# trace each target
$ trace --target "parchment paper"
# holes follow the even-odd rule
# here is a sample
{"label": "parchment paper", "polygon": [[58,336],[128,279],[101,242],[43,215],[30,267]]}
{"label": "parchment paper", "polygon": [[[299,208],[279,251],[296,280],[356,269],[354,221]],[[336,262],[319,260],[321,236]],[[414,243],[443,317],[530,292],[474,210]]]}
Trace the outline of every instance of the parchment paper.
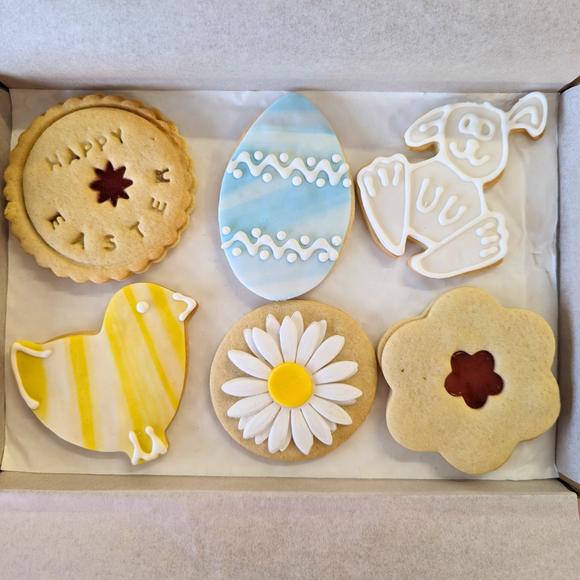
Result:
{"label": "parchment paper", "polygon": [[[385,418],[387,387],[381,376],[374,404],[365,423],[346,443],[322,458],[289,465],[256,456],[235,443],[220,425],[211,406],[208,383],[211,362],[217,347],[231,326],[245,314],[266,302],[241,286],[231,271],[221,247],[216,215],[222,175],[239,139],[255,118],[283,93],[277,92],[178,92],[122,91],[125,96],[140,98],[175,122],[188,142],[199,184],[191,222],[180,242],[160,264],[126,282],[101,285],[74,283],[38,266],[12,235],[9,242],[9,273],[6,345],[20,338],[41,342],[64,333],[100,329],[107,304],[117,290],[129,282],[152,281],[194,297],[201,306],[189,323],[190,371],[180,408],[167,433],[171,445],[166,455],[148,464],[132,466],[126,455],[91,452],[62,441],[38,421],[18,394],[9,363],[6,368],[6,445],[2,469],[33,472],[248,476],[379,478],[468,478],[435,453],[414,453],[397,444],[388,433]],[[549,113],[545,135],[536,143],[523,134],[511,135],[507,168],[500,182],[486,191],[489,209],[505,213],[510,237],[508,255],[499,267],[477,274],[444,281],[426,279],[407,268],[407,259],[420,248],[409,243],[405,256],[392,260],[375,245],[363,222],[359,206],[349,240],[329,277],[303,298],[323,301],[345,311],[361,325],[375,347],[384,330],[399,320],[420,314],[429,302],[446,289],[469,284],[489,291],[503,306],[528,308],[545,317],[557,335],[557,294],[555,260],[558,179],[557,166],[557,94],[548,95]],[[451,94],[320,92],[303,92],[329,120],[344,148],[354,174],[376,156],[404,153],[414,162],[432,154],[407,152],[401,135],[415,119],[437,105],[464,100],[487,101],[506,110],[519,96],[514,94],[463,95]],[[519,444],[506,465],[480,478],[497,479],[529,479],[554,477],[555,432],[555,428],[537,439]],[[78,91],[44,91],[12,90],[13,116],[12,147],[33,118],[54,104],[82,92]]]}

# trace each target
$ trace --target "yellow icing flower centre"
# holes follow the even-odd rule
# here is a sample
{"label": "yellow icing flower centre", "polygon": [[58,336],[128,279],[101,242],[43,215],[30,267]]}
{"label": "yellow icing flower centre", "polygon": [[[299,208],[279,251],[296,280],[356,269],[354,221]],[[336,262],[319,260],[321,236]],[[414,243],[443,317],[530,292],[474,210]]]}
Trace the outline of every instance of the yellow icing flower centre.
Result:
{"label": "yellow icing flower centre", "polygon": [[306,370],[301,365],[294,363],[282,363],[274,368],[268,378],[268,389],[273,399],[278,403],[286,407],[297,407],[305,403],[310,397],[312,393],[312,381]]}

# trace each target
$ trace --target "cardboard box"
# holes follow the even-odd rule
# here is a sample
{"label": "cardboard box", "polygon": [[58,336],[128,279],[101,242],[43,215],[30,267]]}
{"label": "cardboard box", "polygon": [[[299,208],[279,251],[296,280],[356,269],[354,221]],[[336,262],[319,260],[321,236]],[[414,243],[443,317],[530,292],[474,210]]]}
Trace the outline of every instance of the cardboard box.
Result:
{"label": "cardboard box", "polygon": [[[366,578],[574,578],[580,568],[580,531],[576,495],[557,480],[523,482],[269,479],[34,475],[0,472],[0,578],[211,578],[349,577]],[[208,2],[135,3],[122,1],[71,6],[61,0],[36,5],[28,0],[5,3],[0,29],[0,81],[10,88],[79,88],[309,89],[457,91],[563,90],[580,74],[580,54],[577,49],[580,8],[575,2],[462,2],[447,0],[432,4],[403,0],[380,4],[329,2],[315,6],[305,2]],[[557,465],[563,479],[577,487],[580,481],[580,402],[573,395],[580,369],[580,311],[575,249],[580,212],[577,193],[580,182],[580,86],[563,91],[560,103],[560,315],[559,372],[563,409],[559,424]],[[10,141],[10,105],[8,93],[0,90],[0,172],[5,171]],[[1,219],[0,288],[6,288],[6,222]],[[0,344],[4,338],[5,300],[0,301]]]}

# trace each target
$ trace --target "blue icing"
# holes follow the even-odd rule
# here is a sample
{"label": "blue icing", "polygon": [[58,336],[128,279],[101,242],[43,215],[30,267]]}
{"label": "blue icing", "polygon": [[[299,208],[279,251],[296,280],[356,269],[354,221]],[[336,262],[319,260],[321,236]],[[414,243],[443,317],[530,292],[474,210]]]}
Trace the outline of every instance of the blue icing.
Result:
{"label": "blue icing", "polygon": [[[319,284],[332,269],[349,228],[352,204],[352,183],[342,184],[349,176],[336,135],[322,114],[302,95],[290,94],[281,98],[267,109],[248,130],[235,151],[224,176],[220,193],[219,220],[222,243],[232,270],[243,284],[258,295],[274,300],[282,300],[301,295]],[[272,175],[269,183],[262,180],[265,173]],[[287,242],[293,247],[284,252],[281,248]],[[316,159],[313,167],[306,162],[309,157]],[[281,240],[276,237],[279,231],[287,235]],[[324,186],[315,185],[318,179],[324,179]],[[268,252],[268,259],[259,258],[262,252]],[[287,259],[290,254],[297,256],[293,263]],[[300,185],[292,185],[295,178],[301,179]],[[259,245],[254,231],[263,238]],[[300,243],[302,236],[307,236],[310,241]],[[331,161],[334,155],[340,155],[340,161]],[[254,157],[258,150],[263,156]],[[285,152],[289,159],[280,158]],[[330,183],[334,178],[336,185]]]}

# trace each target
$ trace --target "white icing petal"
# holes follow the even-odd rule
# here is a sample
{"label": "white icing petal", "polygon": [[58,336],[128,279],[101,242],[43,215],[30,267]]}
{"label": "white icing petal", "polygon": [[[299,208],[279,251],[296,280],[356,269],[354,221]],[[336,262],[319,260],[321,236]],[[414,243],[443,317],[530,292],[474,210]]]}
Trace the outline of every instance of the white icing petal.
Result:
{"label": "white icing petal", "polygon": [[318,322],[320,327],[320,333],[318,339],[318,341],[316,347],[317,348],[320,346],[324,339],[326,334],[327,328],[327,324],[326,320],[322,320]]}
{"label": "white icing petal", "polygon": [[247,397],[268,392],[267,381],[248,377],[240,377],[228,381],[222,385],[222,391],[230,395],[240,397]]}
{"label": "white icing petal", "polygon": [[290,409],[286,407],[281,407],[280,411],[275,420],[269,432],[268,445],[268,450],[270,453],[274,453],[282,448],[290,432]]}
{"label": "white icing petal", "polygon": [[309,403],[313,408],[330,421],[338,424],[347,425],[352,424],[352,420],[346,411],[336,404],[330,401],[325,400],[314,395],[310,398]]}
{"label": "white icing petal", "polygon": [[244,398],[238,401],[228,409],[227,414],[228,416],[233,418],[248,417],[259,412],[273,401],[271,395],[267,393],[266,393]]}
{"label": "white icing petal", "polygon": [[307,365],[306,370],[310,373],[314,373],[316,372],[329,363],[340,353],[344,345],[345,341],[344,337],[336,335],[329,338],[323,342],[313,355]]}
{"label": "white icing petal", "polygon": [[253,328],[252,332],[252,336],[257,348],[268,363],[275,367],[283,362],[282,356],[277,342],[266,332],[258,328]]}
{"label": "white icing petal", "polygon": [[315,385],[312,392],[317,396],[342,404],[349,404],[362,395],[362,391],[359,389],[350,385],[341,383],[331,383],[329,384]]}
{"label": "white icing petal", "polygon": [[333,363],[321,369],[312,376],[313,381],[317,384],[333,383],[348,379],[356,373],[358,369],[358,365],[356,362],[348,361],[341,361],[339,362]]}
{"label": "white icing petal", "polygon": [[228,352],[228,356],[234,365],[244,372],[254,377],[262,379],[267,379],[272,369],[268,365],[252,355],[242,351],[232,350]]}
{"label": "white icing petal", "polygon": [[255,436],[255,442],[258,446],[262,443],[268,438],[270,430],[270,426],[261,433]]}
{"label": "white icing petal", "polygon": [[266,331],[275,341],[279,347],[280,343],[279,340],[280,324],[276,318],[271,314],[269,314],[266,319],[265,325]]}
{"label": "white icing petal", "polygon": [[297,353],[296,360],[297,363],[305,367],[317,347],[320,330],[320,324],[317,322],[313,322],[308,326],[300,340]]}
{"label": "white icing petal", "polygon": [[292,439],[292,432],[290,428],[288,428],[286,437],[280,449],[281,452],[285,451],[289,445]]}
{"label": "white icing petal", "polygon": [[273,402],[270,405],[260,411],[249,420],[244,430],[243,435],[243,439],[250,439],[255,437],[265,431],[271,425],[280,409],[280,404]]}
{"label": "white icing petal", "polygon": [[238,424],[238,428],[239,430],[243,430],[247,424],[248,420],[249,422],[250,417],[249,416],[247,417],[241,417],[239,420]]}
{"label": "white icing petal", "polygon": [[297,334],[296,327],[290,317],[286,316],[281,324],[280,337],[281,349],[284,362],[294,363],[296,359],[297,343]]}
{"label": "white icing petal", "polygon": [[291,408],[291,421],[292,437],[299,450],[305,455],[309,453],[313,444],[313,436],[302,413],[299,408]]}
{"label": "white icing petal", "polygon": [[265,362],[265,360],[259,351],[254,342],[252,335],[252,329],[245,329],[243,332],[245,340],[248,346],[254,355],[262,361]]}
{"label": "white icing petal", "polygon": [[323,443],[329,446],[332,442],[332,435],[328,424],[322,416],[308,404],[301,406],[302,412],[313,435]]}
{"label": "white icing petal", "polygon": [[328,425],[331,432],[332,432],[336,431],[337,427],[336,423],[330,421],[324,417],[321,416],[327,424]]}
{"label": "white icing petal", "polygon": [[300,312],[298,311],[297,311],[293,314],[292,314],[291,318],[295,325],[297,333],[297,343],[299,343],[304,331],[304,324],[302,316]]}

